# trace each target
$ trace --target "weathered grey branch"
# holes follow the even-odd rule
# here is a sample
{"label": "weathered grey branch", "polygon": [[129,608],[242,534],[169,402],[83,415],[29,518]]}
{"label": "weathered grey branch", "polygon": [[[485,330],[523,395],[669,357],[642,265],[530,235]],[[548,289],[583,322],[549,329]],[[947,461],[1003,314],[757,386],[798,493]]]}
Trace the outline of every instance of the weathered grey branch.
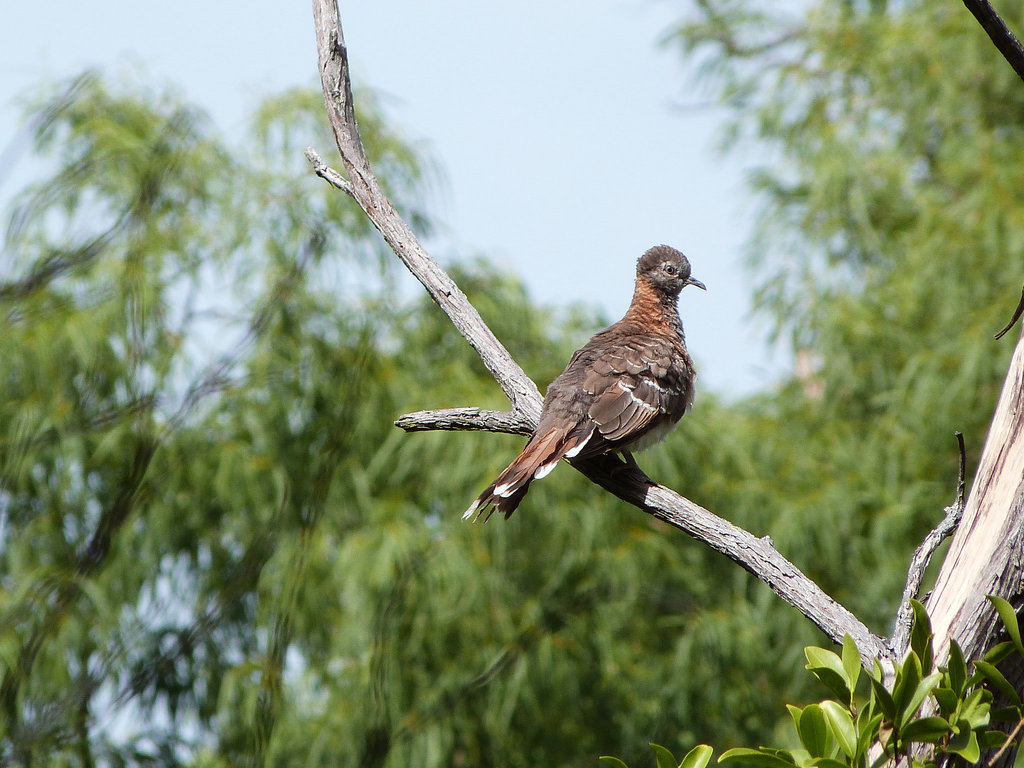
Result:
{"label": "weathered grey branch", "polygon": [[909,569],[907,579],[890,644],[896,658],[902,658],[908,648],[913,619],[913,611],[909,601],[918,597],[926,569],[934,552],[944,540],[953,534],[962,519],[965,502],[966,451],[962,433],[956,432],[960,456],[956,497],[953,504],[945,508],[945,518],[929,533],[913,555]]}
{"label": "weathered grey branch", "polygon": [[471,407],[436,410],[418,411],[401,416],[393,423],[407,432],[444,430],[453,431],[486,431],[500,433],[527,435],[531,434],[535,423],[521,414],[511,411],[493,411]]}
{"label": "weathered grey branch", "polygon": [[826,594],[794,565],[778,552],[767,537],[759,538],[723,519],[670,489],[655,483],[641,471],[609,454],[586,462],[573,462],[573,466],[594,482],[629,503],[701,541],[735,562],[769,586],[778,596],[798,610],[835,642],[840,642],[846,633],[856,642],[863,664],[869,668],[876,658],[884,664],[890,656],[888,642],[869,631],[865,625],[843,606]]}
{"label": "weathered grey branch", "polygon": [[316,175],[323,179],[336,188],[345,192],[351,197],[355,198],[354,190],[352,186],[342,175],[332,168],[327,165],[313,148],[307,147],[305,154],[313,169]]}
{"label": "weathered grey branch", "polygon": [[535,419],[539,418],[542,399],[536,386],[497,339],[457,285],[426,252],[412,231],[397,213],[372,172],[356,123],[346,50],[336,0],[313,0],[313,10],[321,78],[327,113],[347,174],[348,193],[357,202],[400,260],[423,285],[431,297],[449,317],[457,329],[476,350],[484,364],[496,379],[516,411]]}
{"label": "weathered grey branch", "polygon": [[[525,426],[532,430],[538,420],[542,402],[538,389],[506,351],[452,280],[428,255],[387,198],[371,170],[356,126],[345,46],[336,0],[313,0],[321,76],[328,116],[348,175],[341,185],[329,175],[323,176],[352,196],[406,267],[415,275],[476,351],[507,394],[518,417],[516,431]],[[824,592],[776,550],[767,539],[760,539],[649,479],[641,471],[610,455],[573,465],[595,483],[628,502],[711,546],[766,583],[784,600],[798,609],[837,643],[848,633],[856,642],[865,666],[889,656],[888,644]],[[421,424],[432,418],[439,428],[454,428],[455,421],[462,418],[470,429],[480,429],[485,418],[462,411],[456,416],[450,411],[421,417]],[[501,420],[499,431],[508,431],[511,420]],[[325,174],[324,165],[316,173]]]}

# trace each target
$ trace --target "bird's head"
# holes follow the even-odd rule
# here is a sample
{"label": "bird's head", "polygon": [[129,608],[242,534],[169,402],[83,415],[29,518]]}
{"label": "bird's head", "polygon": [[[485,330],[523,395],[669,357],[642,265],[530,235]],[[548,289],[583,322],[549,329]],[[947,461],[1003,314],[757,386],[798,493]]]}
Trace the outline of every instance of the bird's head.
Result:
{"label": "bird's head", "polygon": [[684,253],[665,245],[660,245],[651,248],[642,255],[637,264],[637,278],[646,280],[659,294],[674,299],[686,285],[694,285],[706,291],[705,285],[700,281],[692,277],[690,264]]}

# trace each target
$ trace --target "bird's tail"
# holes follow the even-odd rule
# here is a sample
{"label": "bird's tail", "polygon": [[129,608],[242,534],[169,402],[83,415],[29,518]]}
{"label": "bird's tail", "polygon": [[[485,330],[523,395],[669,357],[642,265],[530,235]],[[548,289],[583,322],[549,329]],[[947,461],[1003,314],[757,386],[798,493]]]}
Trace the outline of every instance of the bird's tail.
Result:
{"label": "bird's tail", "polygon": [[486,513],[485,521],[496,511],[509,518],[524,498],[533,480],[542,478],[550,472],[562,458],[571,458],[577,455],[591,437],[593,425],[585,432],[578,427],[572,430],[553,429],[532,438],[520,454],[474,502],[463,515],[463,519],[470,519]]}

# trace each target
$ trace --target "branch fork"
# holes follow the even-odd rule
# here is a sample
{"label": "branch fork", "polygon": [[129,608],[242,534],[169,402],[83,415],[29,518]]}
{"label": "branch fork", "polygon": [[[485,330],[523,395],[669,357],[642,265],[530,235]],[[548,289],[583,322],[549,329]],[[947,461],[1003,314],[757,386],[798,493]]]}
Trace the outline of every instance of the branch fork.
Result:
{"label": "branch fork", "polygon": [[[539,390],[488,328],[461,290],[425,251],[413,232],[397,213],[372,172],[356,125],[346,50],[336,0],[313,0],[319,62],[327,112],[347,175],[331,169],[311,148],[306,153],[315,174],[353,198],[401,261],[420,282],[478,354],[510,400],[512,411],[500,412],[469,408],[423,411],[402,416],[395,423],[408,431],[435,430],[480,430],[528,435],[538,423],[542,402]],[[570,462],[574,468],[607,491],[717,550],[764,582],[784,600],[799,610],[837,644],[848,634],[854,639],[864,664],[870,668],[876,659],[884,661],[894,656],[887,641],[871,632],[858,618],[824,592],[775,549],[769,537],[759,538],[650,479],[637,466],[630,466],[614,456],[606,455],[589,460]]]}

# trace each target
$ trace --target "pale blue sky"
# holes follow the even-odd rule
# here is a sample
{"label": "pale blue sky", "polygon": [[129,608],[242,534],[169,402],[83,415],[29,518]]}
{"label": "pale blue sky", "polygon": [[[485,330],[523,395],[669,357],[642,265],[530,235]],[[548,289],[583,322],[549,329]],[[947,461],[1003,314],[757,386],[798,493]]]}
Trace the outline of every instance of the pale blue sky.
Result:
{"label": "pale blue sky", "polygon": [[[482,253],[525,278],[535,299],[547,303],[592,302],[615,320],[629,303],[635,259],[650,245],[664,242],[686,251],[709,292],[685,291],[680,308],[704,388],[738,394],[762,387],[784,363],[771,354],[748,318],[750,283],[740,255],[752,227],[753,202],[743,189],[744,162],[715,155],[713,148],[725,114],[714,110],[678,110],[675,105],[704,101],[675,51],[657,43],[687,4],[657,0],[530,0],[498,5],[462,0],[429,3],[404,0],[340,2],[342,20],[357,82],[382,91],[388,114],[408,138],[427,149],[444,173],[444,183],[432,206],[443,226],[428,245],[441,262]],[[16,134],[18,111],[14,98],[45,78],[62,79],[95,65],[113,73],[137,67],[158,81],[176,83],[188,98],[206,108],[224,133],[238,131],[259,95],[295,85],[315,85],[317,74],[310,5],[255,0],[242,4],[189,0],[157,5],[117,0],[88,3],[55,0],[46,4],[12,3],[0,24],[0,153]],[[0,204],[23,179],[24,164],[0,183]],[[324,157],[333,163],[333,147],[320,147]]]}

